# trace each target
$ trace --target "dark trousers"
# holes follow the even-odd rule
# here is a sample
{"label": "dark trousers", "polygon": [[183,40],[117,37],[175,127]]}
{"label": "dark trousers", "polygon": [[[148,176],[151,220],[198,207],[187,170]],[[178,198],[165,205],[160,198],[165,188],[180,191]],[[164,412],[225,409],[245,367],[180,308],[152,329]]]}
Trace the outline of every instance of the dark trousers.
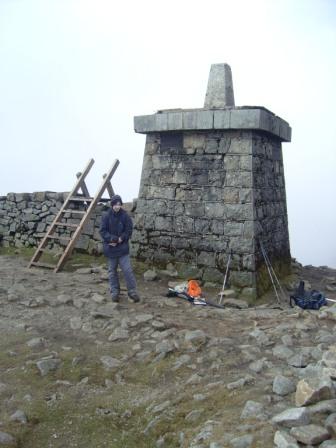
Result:
{"label": "dark trousers", "polygon": [[130,256],[128,254],[123,256],[115,258],[108,258],[108,269],[109,277],[110,291],[112,295],[118,295],[120,291],[120,285],[118,271],[118,265],[121,268],[125,281],[127,288],[129,294],[136,292],[136,280],[132,268],[130,260]]}

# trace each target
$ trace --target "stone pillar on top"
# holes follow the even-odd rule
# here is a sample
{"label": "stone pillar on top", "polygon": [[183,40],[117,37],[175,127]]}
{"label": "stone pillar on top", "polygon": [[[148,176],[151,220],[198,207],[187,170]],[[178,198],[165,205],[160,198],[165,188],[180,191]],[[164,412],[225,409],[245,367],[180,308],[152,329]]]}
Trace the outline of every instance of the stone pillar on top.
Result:
{"label": "stone pillar on top", "polygon": [[205,109],[212,109],[230,107],[235,107],[232,76],[231,67],[227,64],[212,64],[211,66],[204,106]]}

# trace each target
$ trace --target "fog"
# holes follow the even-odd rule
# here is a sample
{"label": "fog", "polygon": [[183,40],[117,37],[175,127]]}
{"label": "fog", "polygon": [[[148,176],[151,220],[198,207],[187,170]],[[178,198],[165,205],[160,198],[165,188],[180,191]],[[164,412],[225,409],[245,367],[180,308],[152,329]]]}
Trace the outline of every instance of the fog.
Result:
{"label": "fog", "polygon": [[335,205],[336,181],[335,81],[336,77],[336,3],[332,0],[227,1],[223,0],[194,1],[180,0],[109,1],[105,0],[0,0],[0,196],[9,192],[68,191],[73,186],[76,172],[81,171],[92,156],[96,161],[88,182],[89,190],[92,195],[116,157],[121,161],[113,180],[114,189],[127,201],[138,196],[145,137],[134,133],[133,116],[153,113],[158,109],[203,107],[210,64],[227,62],[232,69],[236,106],[251,105],[264,106],[290,123],[292,130],[292,142],[283,144],[291,252],[303,264],[326,265],[336,268],[336,209]]}

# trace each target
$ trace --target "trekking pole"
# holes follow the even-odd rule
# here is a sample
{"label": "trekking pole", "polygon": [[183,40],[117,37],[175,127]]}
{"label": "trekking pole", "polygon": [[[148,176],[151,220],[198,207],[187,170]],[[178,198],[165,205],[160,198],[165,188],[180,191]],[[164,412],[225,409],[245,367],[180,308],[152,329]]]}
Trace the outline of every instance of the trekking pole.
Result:
{"label": "trekking pole", "polygon": [[276,281],[282,296],[285,301],[286,301],[287,297],[276,274],[273,268],[267,253],[261,240],[260,241],[260,245],[261,245],[266,257],[271,270],[274,277]]}
{"label": "trekking pole", "polygon": [[258,242],[260,242],[260,246],[265,262],[270,278],[275,292],[278,303],[280,304],[280,299],[275,285],[271,271],[269,266],[269,262],[268,261],[265,253],[264,248],[261,241]]}
{"label": "trekking pole", "polygon": [[224,291],[227,279],[229,267],[231,261],[232,253],[232,249],[231,249],[228,260],[226,268],[225,276],[224,277],[222,289],[220,293],[220,299],[219,304],[221,304],[223,299]]}

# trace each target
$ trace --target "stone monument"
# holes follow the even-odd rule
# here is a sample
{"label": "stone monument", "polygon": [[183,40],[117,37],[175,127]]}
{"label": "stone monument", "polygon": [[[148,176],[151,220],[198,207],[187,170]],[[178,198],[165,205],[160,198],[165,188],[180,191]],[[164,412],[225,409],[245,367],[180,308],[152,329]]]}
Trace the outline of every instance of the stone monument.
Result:
{"label": "stone monument", "polygon": [[206,282],[222,283],[230,252],[231,256],[229,282],[231,287],[237,288],[241,294],[256,297],[265,292],[271,285],[260,244],[262,243],[275,271],[280,277],[289,273],[291,260],[288,230],[285,183],[281,143],[291,141],[291,129],[287,122],[265,108],[258,106],[235,107],[231,68],[226,64],[215,64],[211,67],[204,107],[199,109],[179,109],[159,110],[156,114],[134,117],[135,132],[146,134],[146,141],[140,188],[135,217],[135,227],[132,242],[133,257],[147,265],[164,268],[169,263],[173,263],[182,278],[199,278]]}

